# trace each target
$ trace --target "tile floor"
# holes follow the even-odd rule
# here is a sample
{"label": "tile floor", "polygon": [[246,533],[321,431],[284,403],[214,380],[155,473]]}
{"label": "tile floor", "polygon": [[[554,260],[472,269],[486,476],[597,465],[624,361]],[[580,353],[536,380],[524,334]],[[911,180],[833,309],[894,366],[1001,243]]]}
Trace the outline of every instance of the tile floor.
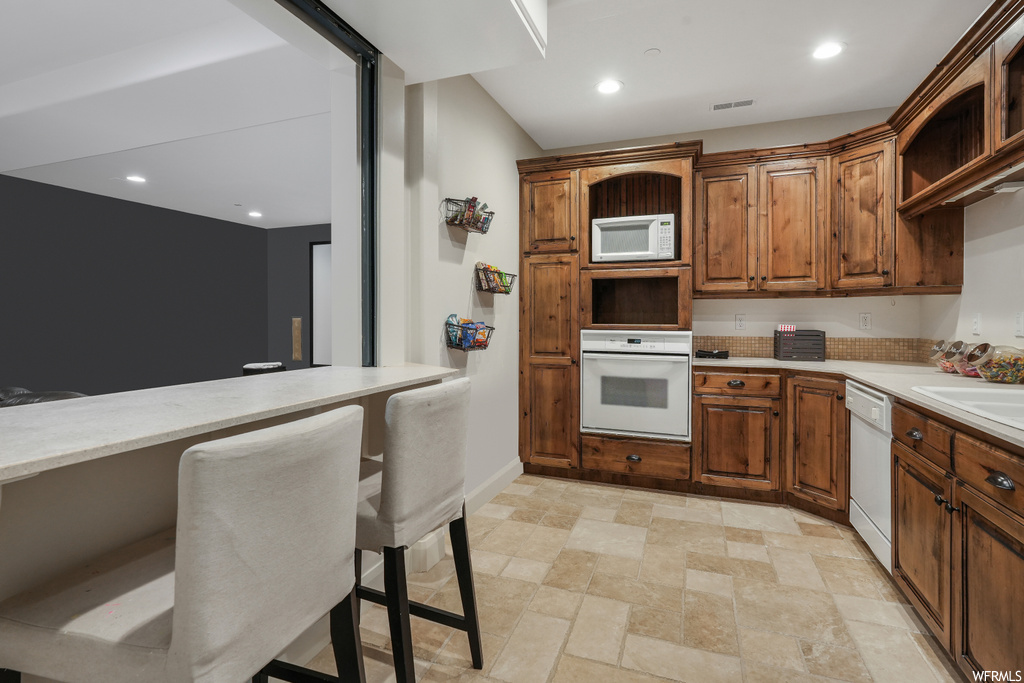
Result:
{"label": "tile floor", "polygon": [[[959,680],[885,572],[853,531],[790,508],[699,497],[643,491],[523,475],[469,519],[485,660],[482,672],[471,669],[466,635],[413,617],[413,637],[419,680],[529,683],[786,682],[834,681],[923,682]],[[364,602],[362,631],[369,682],[394,681],[385,609]],[[462,613],[450,554],[430,571],[409,576],[410,598]],[[316,657],[312,666],[334,673],[330,647]]]}

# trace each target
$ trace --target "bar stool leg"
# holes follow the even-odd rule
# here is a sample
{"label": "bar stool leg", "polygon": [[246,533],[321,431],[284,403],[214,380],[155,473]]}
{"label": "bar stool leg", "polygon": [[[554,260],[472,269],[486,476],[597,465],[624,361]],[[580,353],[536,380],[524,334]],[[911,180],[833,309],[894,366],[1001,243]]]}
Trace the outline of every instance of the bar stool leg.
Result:
{"label": "bar stool leg", "polygon": [[[269,675],[261,671],[251,678],[251,683],[269,683]],[[2,679],[0,679],[0,683],[3,683]]]}
{"label": "bar stool leg", "polygon": [[330,627],[332,643],[339,679],[344,682],[364,683],[366,682],[358,619],[359,600],[354,587],[350,594],[330,612]]}
{"label": "bar stool leg", "polygon": [[5,669],[0,669],[0,683],[21,683],[21,672]]}
{"label": "bar stool leg", "polygon": [[463,516],[449,523],[453,553],[467,633],[474,668],[479,670],[483,668],[483,659],[481,635],[475,595],[475,591],[465,512],[465,506],[463,506]]}
{"label": "bar stool leg", "polygon": [[361,600],[358,594],[358,589],[361,584],[362,576],[362,551],[357,548],[354,552],[354,558],[355,585],[352,594],[352,598],[354,602],[355,618],[356,626],[360,625],[361,615]]}
{"label": "bar stool leg", "polygon": [[384,559],[384,583],[386,603],[389,621],[397,683],[416,683],[411,634],[409,600],[408,596],[404,548],[392,548],[384,547],[383,551]]}

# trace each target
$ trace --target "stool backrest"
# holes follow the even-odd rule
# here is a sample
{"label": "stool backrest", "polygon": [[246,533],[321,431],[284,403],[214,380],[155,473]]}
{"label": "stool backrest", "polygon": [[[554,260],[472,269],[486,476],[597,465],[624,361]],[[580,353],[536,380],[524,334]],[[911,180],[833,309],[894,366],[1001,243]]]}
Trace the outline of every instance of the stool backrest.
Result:
{"label": "stool backrest", "polygon": [[410,545],[426,534],[458,516],[465,499],[464,489],[470,401],[470,381],[463,378],[448,382],[398,393],[389,398],[386,409],[386,433],[384,449],[379,518],[386,523],[393,524],[400,544]]}
{"label": "stool backrest", "polygon": [[354,584],[353,555],[363,408],[354,406],[333,410],[320,415],[195,446],[187,450],[180,461],[175,576],[175,596],[169,666],[185,680],[206,681],[246,680],[345,597]]}

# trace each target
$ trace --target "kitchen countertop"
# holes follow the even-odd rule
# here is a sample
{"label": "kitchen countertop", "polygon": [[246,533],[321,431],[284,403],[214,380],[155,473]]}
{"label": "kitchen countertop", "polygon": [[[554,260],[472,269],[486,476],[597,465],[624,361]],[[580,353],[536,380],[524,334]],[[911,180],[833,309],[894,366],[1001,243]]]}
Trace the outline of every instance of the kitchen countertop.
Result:
{"label": "kitchen countertop", "polygon": [[231,427],[423,383],[441,380],[456,373],[455,369],[409,364],[401,366],[370,368],[332,366],[225,379],[2,408],[0,412],[0,481],[17,479],[48,470]]}
{"label": "kitchen countertop", "polygon": [[781,361],[770,358],[735,357],[726,360],[710,359],[693,359],[693,368],[756,368],[798,370],[839,374],[890,395],[996,437],[1010,443],[1024,448],[1024,429],[1019,429],[975,415],[913,391],[913,386],[968,387],[998,387],[1013,391],[1024,391],[1024,385],[1010,385],[989,383],[980,378],[972,378],[943,372],[933,365],[917,363],[828,360],[822,362],[800,361]]}

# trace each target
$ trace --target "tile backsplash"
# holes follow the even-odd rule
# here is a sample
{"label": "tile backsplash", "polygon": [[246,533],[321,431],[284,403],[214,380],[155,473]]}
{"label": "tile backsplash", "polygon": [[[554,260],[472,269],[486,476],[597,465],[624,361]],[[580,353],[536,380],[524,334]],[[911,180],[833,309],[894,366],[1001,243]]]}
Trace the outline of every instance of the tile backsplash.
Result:
{"label": "tile backsplash", "polygon": [[[826,337],[826,359],[838,360],[926,362],[931,348],[935,340],[915,338]],[[694,348],[706,350],[728,350],[732,356],[773,358],[773,337],[721,336],[701,336],[695,335],[693,339]]]}

